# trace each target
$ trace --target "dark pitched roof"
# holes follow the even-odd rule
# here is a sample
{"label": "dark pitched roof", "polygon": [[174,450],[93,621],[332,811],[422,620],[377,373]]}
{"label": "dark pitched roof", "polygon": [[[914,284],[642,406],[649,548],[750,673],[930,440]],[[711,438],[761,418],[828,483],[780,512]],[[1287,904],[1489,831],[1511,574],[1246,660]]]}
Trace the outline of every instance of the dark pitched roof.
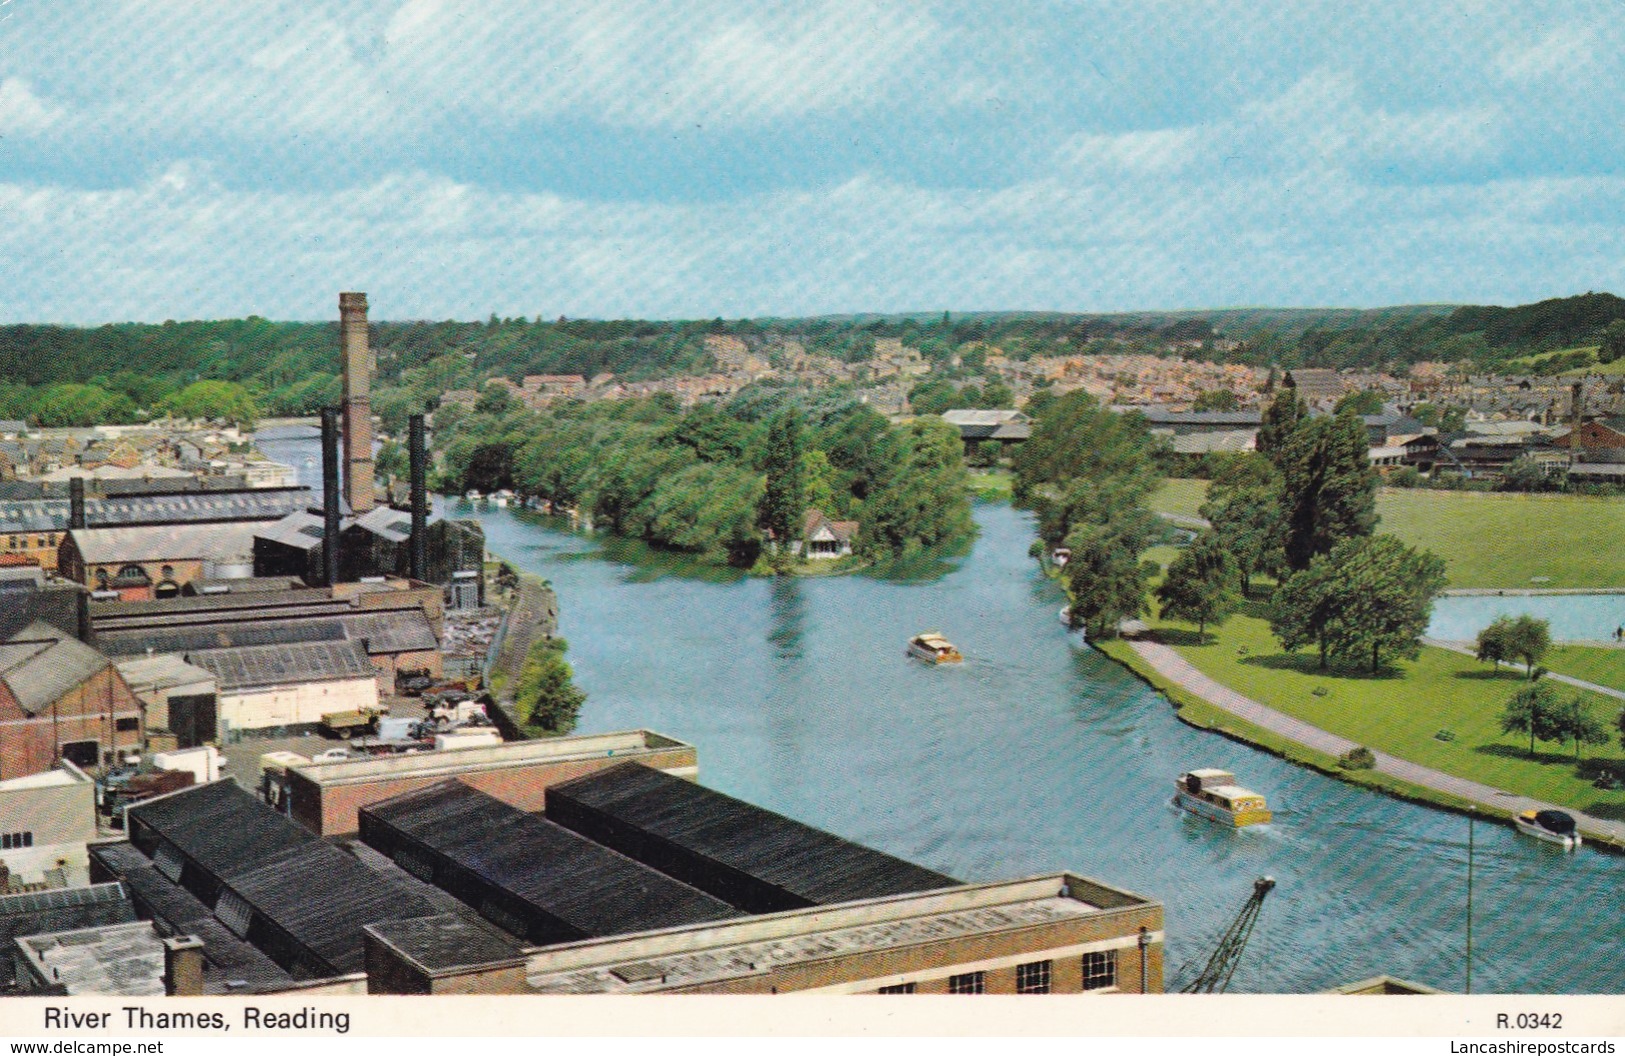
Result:
{"label": "dark pitched roof", "polygon": [[[228,885],[231,891],[279,928],[322,959],[338,974],[361,971],[364,957],[362,930],[369,923],[434,915],[438,910],[425,900],[390,883],[335,846],[318,840],[233,878]],[[270,807],[264,810],[279,818]]]}
{"label": "dark pitched roof", "polygon": [[[363,958],[361,929],[370,922],[434,915],[437,911],[429,902],[374,872],[343,851],[323,841],[228,780],[201,786],[128,809],[137,837],[149,830],[176,848],[195,865],[223,882],[225,889],[244,902],[263,919],[325,963],[314,970],[336,974],[360,971]],[[295,974],[307,974],[307,965]]]}
{"label": "dark pitched roof", "polygon": [[265,805],[230,779],[194,787],[127,809],[131,822],[155,833],[211,875],[228,881],[243,873],[291,855],[319,839]]}
{"label": "dark pitched roof", "polygon": [[958,885],[956,880],[655,769],[626,763],[547,789],[547,817],[743,908],[757,912],[886,896]]}
{"label": "dark pitched roof", "polygon": [[741,916],[733,907],[571,831],[454,780],[404,794],[362,809],[362,835],[376,846],[397,839],[427,851],[522,904],[534,929],[532,941],[560,941],[722,920]]}
{"label": "dark pitched roof", "polygon": [[222,692],[246,688],[289,685],[306,682],[342,680],[376,676],[377,672],[358,641],[266,645],[193,651],[186,655],[187,661],[214,674]]}

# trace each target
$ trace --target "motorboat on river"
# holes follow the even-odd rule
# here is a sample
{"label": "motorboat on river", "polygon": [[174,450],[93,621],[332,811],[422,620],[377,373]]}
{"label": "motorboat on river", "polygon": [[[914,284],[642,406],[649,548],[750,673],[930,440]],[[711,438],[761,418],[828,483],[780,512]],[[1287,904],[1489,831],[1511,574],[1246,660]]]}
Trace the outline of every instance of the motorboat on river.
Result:
{"label": "motorboat on river", "polygon": [[1582,845],[1582,836],[1578,833],[1575,819],[1565,812],[1554,810],[1530,810],[1521,813],[1514,818],[1514,824],[1518,831],[1535,838],[1562,846],[1566,850],[1573,850]]}
{"label": "motorboat on river", "polygon": [[1234,775],[1226,771],[1208,768],[1193,770],[1179,776],[1176,782],[1175,804],[1185,810],[1205,818],[1238,828],[1253,825],[1270,823],[1272,816],[1264,796],[1239,786]]}
{"label": "motorboat on river", "polygon": [[933,664],[958,663],[963,661],[963,656],[955,646],[940,634],[933,632],[927,632],[915,636],[909,642],[907,651],[909,655]]}

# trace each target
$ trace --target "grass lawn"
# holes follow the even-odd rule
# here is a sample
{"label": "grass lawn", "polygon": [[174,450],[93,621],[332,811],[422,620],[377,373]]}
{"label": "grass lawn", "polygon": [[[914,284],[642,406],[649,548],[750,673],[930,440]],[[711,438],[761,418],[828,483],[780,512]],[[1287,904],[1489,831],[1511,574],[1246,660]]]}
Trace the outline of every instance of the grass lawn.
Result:
{"label": "grass lawn", "polygon": [[[1446,560],[1451,588],[1625,587],[1625,548],[1617,544],[1625,534],[1625,499],[1561,495],[1525,495],[1385,489],[1378,495],[1379,531],[1394,534],[1407,543],[1429,549]],[[1207,489],[1204,480],[1169,480],[1150,500],[1155,511],[1193,515]],[[1537,577],[1546,577],[1547,582],[1531,583]]]}
{"label": "grass lawn", "polygon": [[1205,480],[1170,478],[1152,495],[1149,501],[1152,510],[1161,513],[1168,513],[1192,517],[1199,517],[1198,509],[1205,499],[1208,484]]}
{"label": "grass lawn", "polygon": [[1549,670],[1607,687],[1625,691],[1625,649],[1615,649],[1579,646],[1557,646],[1550,650],[1541,663]]}
{"label": "grass lawn", "polygon": [[988,501],[1008,501],[1012,498],[1013,482],[1013,475],[1009,470],[999,469],[977,470],[969,470],[969,482],[972,493],[978,498]]}
{"label": "grass lawn", "polygon": [[[1499,718],[1506,701],[1523,685],[1520,675],[1509,671],[1493,672],[1469,657],[1443,650],[1425,649],[1418,661],[1402,663],[1382,677],[1347,671],[1318,672],[1313,654],[1284,655],[1262,619],[1239,615],[1226,623],[1214,642],[1195,644],[1194,628],[1178,623],[1157,624],[1188,661],[1217,681],[1267,705],[1376,750],[1483,783],[1564,804],[1604,818],[1625,819],[1625,791],[1604,793],[1576,773],[1572,747],[1537,743],[1535,760],[1528,757],[1528,740],[1500,734]],[[1584,754],[1617,771],[1625,771],[1617,738],[1605,746],[1584,749]],[[1592,694],[1597,711],[1612,725],[1621,702]],[[1448,742],[1434,737],[1442,729],[1454,735]]]}

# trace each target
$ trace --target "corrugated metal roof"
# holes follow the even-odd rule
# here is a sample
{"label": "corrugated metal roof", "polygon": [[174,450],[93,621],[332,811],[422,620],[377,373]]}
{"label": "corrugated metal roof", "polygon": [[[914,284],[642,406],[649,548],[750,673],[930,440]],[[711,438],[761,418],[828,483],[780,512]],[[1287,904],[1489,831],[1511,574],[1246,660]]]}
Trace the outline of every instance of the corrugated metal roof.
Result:
{"label": "corrugated metal roof", "polygon": [[479,879],[482,885],[512,897],[505,911],[512,913],[516,902],[527,908],[528,939],[535,942],[552,942],[730,919],[743,915],[726,903],[551,822],[518,809],[453,779],[365,807],[361,812],[361,836],[376,847],[393,842],[426,851]]}
{"label": "corrugated metal roof", "polygon": [[185,662],[180,656],[171,654],[123,659],[115,664],[133,692],[138,694],[213,681],[213,675],[208,671]]}
{"label": "corrugated metal roof", "polygon": [[202,785],[130,807],[127,813],[133,824],[152,831],[210,874],[225,881],[285,857],[318,840],[316,836],[269,808],[229,779]]}
{"label": "corrugated metal roof", "polygon": [[343,626],[336,620],[305,620],[285,623],[274,621],[208,624],[169,629],[141,628],[98,632],[96,636],[97,648],[108,656],[121,657],[152,653],[186,653],[194,651],[272,645],[346,640]]}
{"label": "corrugated metal roof", "polygon": [[959,881],[652,768],[630,762],[548,788],[546,796],[548,818],[753,912],[760,912],[937,889],[957,885]]}
{"label": "corrugated metal roof", "polygon": [[356,641],[365,640],[367,653],[374,654],[437,650],[440,644],[426,615],[421,608],[411,608],[361,613],[339,617],[350,639]]}
{"label": "corrugated metal roof", "polygon": [[243,561],[252,558],[254,533],[264,521],[91,528],[69,531],[69,537],[87,564],[101,564],[188,559]]}
{"label": "corrugated metal roof", "polygon": [[[99,622],[106,619],[130,620],[159,615],[229,612],[236,610],[273,609],[335,602],[329,593],[321,588],[189,596],[137,601],[105,602],[92,602],[90,608],[92,618]],[[347,608],[347,603],[339,599],[336,604]]]}
{"label": "corrugated metal roof", "polygon": [[[318,840],[292,853],[232,878],[228,888],[261,915],[326,962],[334,974],[357,972],[364,968],[363,928],[371,923],[436,915],[437,911],[429,902],[382,879],[344,851]],[[271,808],[259,804],[267,814],[280,818]]]}
{"label": "corrugated metal roof", "polygon": [[36,619],[0,646],[0,676],[29,715],[37,714],[110,665],[107,657],[45,622]]}
{"label": "corrugated metal roof", "polygon": [[386,506],[376,508],[355,520],[352,526],[361,528],[392,542],[400,543],[410,539],[411,514]]}
{"label": "corrugated metal roof", "polygon": [[194,626],[295,620],[306,617],[334,616],[355,610],[344,600],[321,599],[319,595],[308,604],[271,607],[225,607],[209,610],[136,613],[110,612],[93,617],[93,627],[97,632],[143,628],[173,628]]}
{"label": "corrugated metal roof", "polygon": [[[309,550],[322,543],[325,522],[322,514],[304,510],[290,514],[272,523],[259,525],[254,534],[255,538],[302,550]],[[349,524],[349,518],[341,519],[341,530]]]}
{"label": "corrugated metal roof", "polygon": [[358,641],[342,641],[267,645],[197,651],[186,654],[187,662],[213,673],[222,692],[252,688],[293,685],[302,683],[376,677],[377,671]]}

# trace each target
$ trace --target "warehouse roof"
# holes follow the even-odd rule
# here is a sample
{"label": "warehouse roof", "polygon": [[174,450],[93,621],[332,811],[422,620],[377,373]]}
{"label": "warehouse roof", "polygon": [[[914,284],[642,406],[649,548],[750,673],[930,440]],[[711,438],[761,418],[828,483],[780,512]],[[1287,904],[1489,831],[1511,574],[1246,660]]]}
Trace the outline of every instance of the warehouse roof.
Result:
{"label": "warehouse roof", "polygon": [[213,876],[227,880],[267,863],[292,855],[308,844],[318,842],[318,837],[270,809],[229,779],[190,788],[128,808],[134,834],[149,829]]}
{"label": "warehouse roof", "polygon": [[31,715],[37,714],[110,665],[107,657],[49,624],[36,619],[0,645],[0,680],[5,682],[24,710]]}
{"label": "warehouse roof", "polygon": [[411,513],[400,511],[388,506],[381,506],[355,519],[352,526],[364,529],[389,541],[397,543],[404,542],[410,538],[411,524]]}
{"label": "warehouse roof", "polygon": [[194,651],[187,654],[187,661],[214,674],[222,692],[243,689],[375,677],[377,672],[359,642],[343,641],[264,645]]}
{"label": "warehouse roof", "polygon": [[[97,527],[273,519],[305,506],[311,498],[308,487],[113,496],[86,500],[86,525]],[[62,498],[0,501],[0,532],[65,531],[68,526],[70,503]]]}
{"label": "warehouse roof", "polygon": [[[438,910],[431,903],[368,868],[351,855],[323,841],[228,780],[196,787],[128,809],[138,840],[142,830],[150,829],[224,884],[227,891],[327,964],[316,971],[348,974],[362,969],[361,926],[378,921],[434,915]],[[125,863],[134,874],[150,863]],[[295,974],[308,974],[308,965]]]}
{"label": "warehouse roof", "polygon": [[[438,911],[429,902],[387,881],[335,846],[318,840],[231,879],[230,890],[292,938],[322,958],[337,975],[362,971],[364,955],[362,929],[369,923],[433,915]],[[280,817],[270,807],[263,808],[274,817]]]}
{"label": "warehouse roof", "polygon": [[550,941],[664,928],[742,916],[732,906],[551,822],[518,809],[458,781],[450,780],[365,807],[361,812],[363,838],[374,844],[379,823],[392,834],[447,860],[519,900],[541,916]]}
{"label": "warehouse roof", "polygon": [[180,559],[223,560],[245,560],[252,557],[254,532],[263,521],[89,528],[69,531],[69,538],[87,564],[109,564]]}
{"label": "warehouse roof", "polygon": [[[254,533],[255,540],[265,540],[302,550],[310,550],[322,543],[325,531],[325,518],[319,509],[305,509],[290,513],[282,518],[271,523],[258,525]],[[347,527],[351,522],[351,518],[341,517],[340,529]]]}
{"label": "warehouse roof", "polygon": [[[716,892],[729,886],[726,876],[729,871],[741,872],[807,906],[957,886],[958,880],[847,840],[713,790],[636,763],[630,762],[548,788],[546,816],[646,862],[650,843],[705,861],[707,876],[684,876],[692,884]],[[581,809],[597,816],[582,824]]]}
{"label": "warehouse roof", "polygon": [[152,653],[186,653],[194,651],[300,643],[345,642],[344,628],[336,621],[303,620],[285,623],[272,621],[206,624],[164,629],[142,628],[118,629],[96,632],[97,648],[109,656],[120,657]]}
{"label": "warehouse roof", "polygon": [[[179,596],[170,598],[122,602],[92,602],[90,610],[93,619],[99,621],[107,619],[139,619],[157,616],[190,615],[195,618],[200,614],[220,613],[223,617],[237,610],[278,610],[288,607],[299,607],[322,603],[335,604],[328,591],[317,589],[293,590]],[[340,598],[337,604],[346,605]]]}
{"label": "warehouse roof", "polygon": [[120,660],[115,665],[133,692],[138,694],[156,692],[182,686],[189,686],[212,681],[214,677],[211,672],[187,663],[179,656],[172,654],[162,654],[149,657],[142,656]]}

